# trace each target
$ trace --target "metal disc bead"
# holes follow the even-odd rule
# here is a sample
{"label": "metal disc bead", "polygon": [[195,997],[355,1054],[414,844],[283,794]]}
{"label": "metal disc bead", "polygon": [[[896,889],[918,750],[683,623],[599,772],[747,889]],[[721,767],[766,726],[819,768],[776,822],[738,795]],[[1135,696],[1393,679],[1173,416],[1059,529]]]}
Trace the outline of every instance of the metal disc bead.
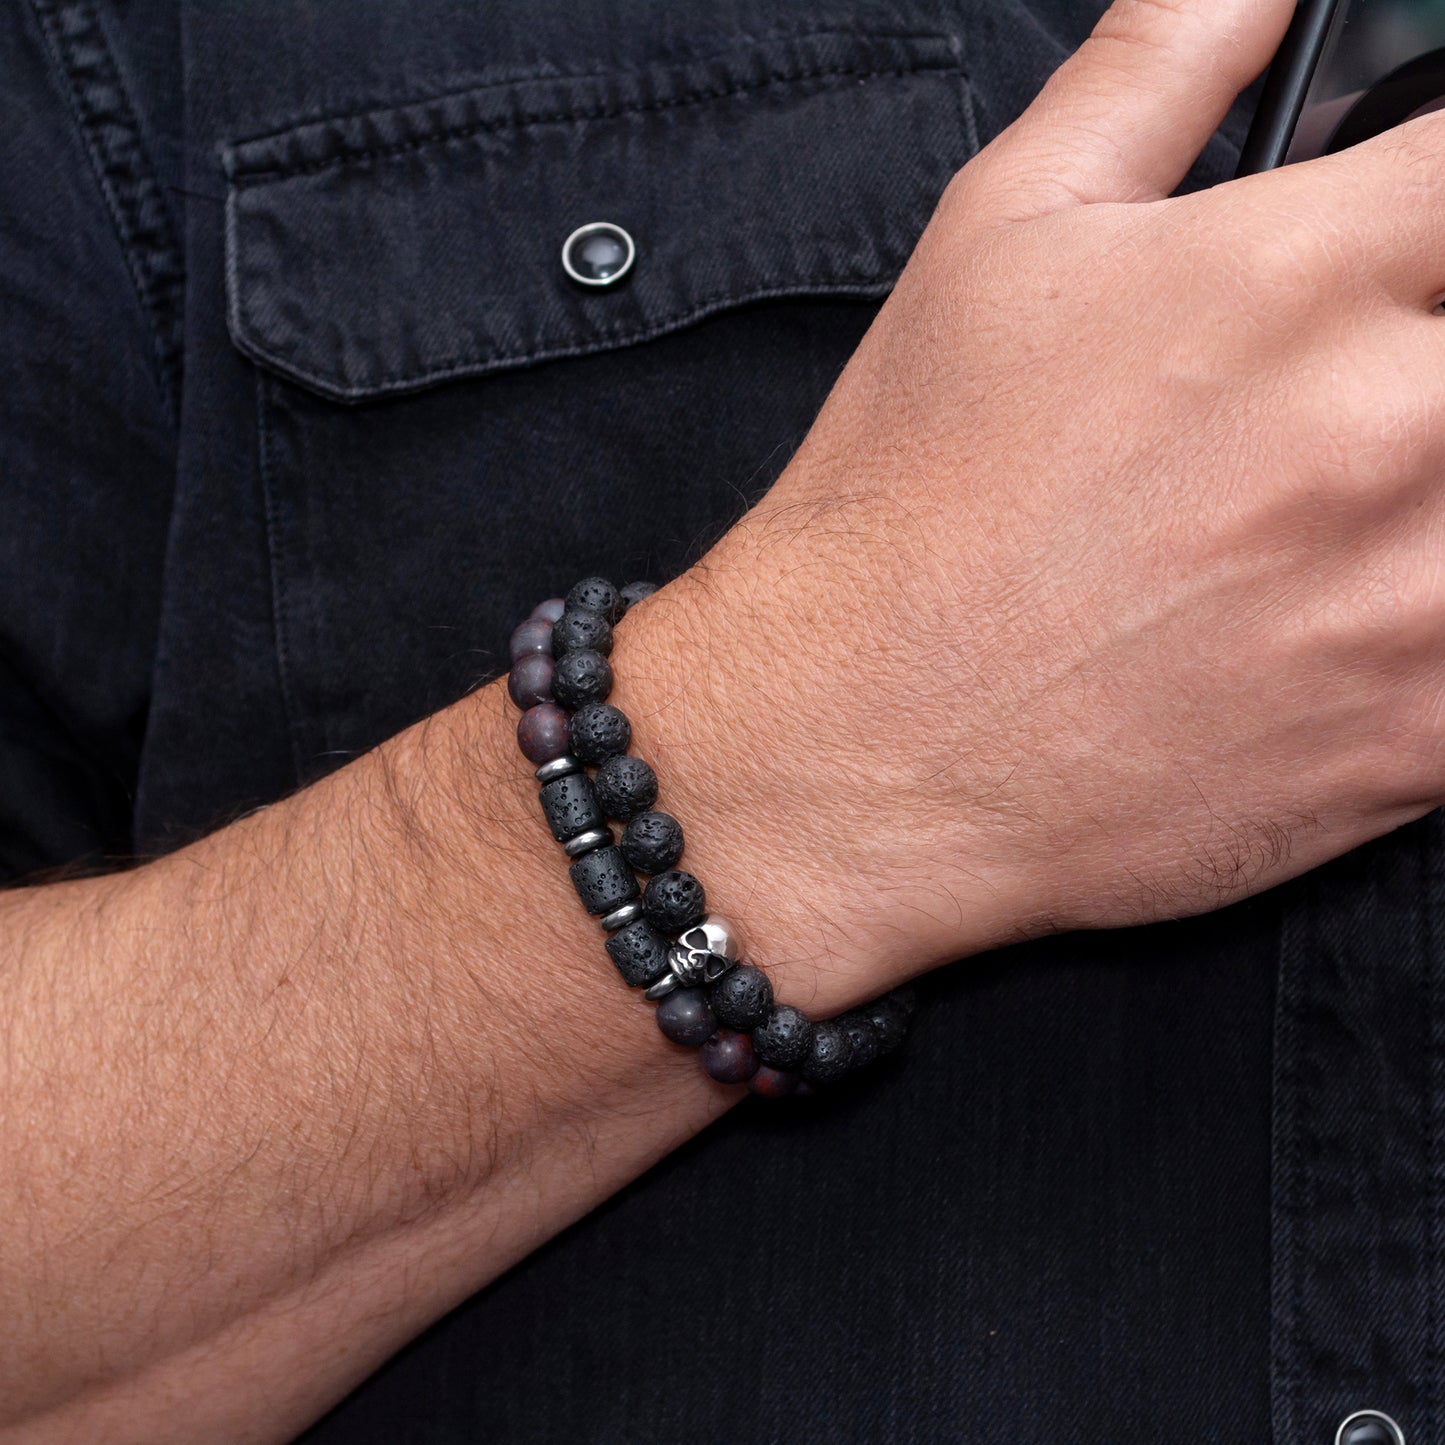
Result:
{"label": "metal disc bead", "polygon": [[610,846],[614,839],[609,828],[599,828],[581,833],[564,844],[564,851],[568,857],[574,859],[598,847]]}
{"label": "metal disc bead", "polygon": [[534,775],[537,781],[543,784],[551,782],[568,775],[582,771],[583,766],[579,760],[569,755],[565,755],[546,762],[536,769]]}
{"label": "metal disc bead", "polygon": [[644,909],[640,900],[634,900],[624,904],[600,919],[601,925],[607,932],[614,932],[643,917]]}

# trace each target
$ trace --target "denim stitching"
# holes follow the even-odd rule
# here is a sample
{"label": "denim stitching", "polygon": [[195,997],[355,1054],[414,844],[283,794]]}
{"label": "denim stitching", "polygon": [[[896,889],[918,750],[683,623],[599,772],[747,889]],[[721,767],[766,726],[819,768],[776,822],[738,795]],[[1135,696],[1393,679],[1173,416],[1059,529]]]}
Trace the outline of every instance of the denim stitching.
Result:
{"label": "denim stitching", "polygon": [[173,425],[178,417],[182,370],[182,322],[184,295],[184,264],[168,204],[145,145],[141,124],[90,0],[30,0],[64,82],[68,99],[105,203],[116,230],[140,305],[153,330],[153,352],[163,404]]}
{"label": "denim stitching", "polygon": [[479,134],[526,126],[605,120],[696,105],[810,80],[849,77],[860,79],[889,77],[900,78],[921,72],[957,73],[967,80],[955,63],[932,65],[921,63],[909,67],[871,68],[844,66],[771,73],[767,80],[743,82],[713,90],[689,92],[675,97],[616,106],[502,117],[438,131],[434,134],[382,147],[373,147],[294,167],[275,166],[251,171],[234,163],[235,150],[228,150],[228,176],[238,189],[266,182],[275,183],[362,162],[421,150],[466,139]]}

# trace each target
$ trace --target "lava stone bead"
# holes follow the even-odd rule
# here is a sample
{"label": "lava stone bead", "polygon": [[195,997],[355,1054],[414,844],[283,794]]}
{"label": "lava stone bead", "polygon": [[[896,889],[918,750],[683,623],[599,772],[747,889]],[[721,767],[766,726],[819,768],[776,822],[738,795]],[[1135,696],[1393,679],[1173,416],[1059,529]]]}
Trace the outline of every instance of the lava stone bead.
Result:
{"label": "lava stone bead", "polygon": [[540,619],[550,624],[555,624],[562,616],[566,607],[565,601],[560,598],[552,598],[539,603],[532,613],[531,618]]}
{"label": "lava stone bead", "polygon": [[625,610],[629,609],[638,602],[658,591],[658,584],[646,581],[632,582],[621,589],[619,596]]}
{"label": "lava stone bead", "polygon": [[851,1069],[856,1070],[864,1069],[876,1062],[881,1052],[879,1035],[862,1010],[846,1015],[839,1021],[846,1031],[852,1054]]}
{"label": "lava stone bead", "polygon": [[605,701],[613,687],[614,677],[611,665],[601,653],[588,649],[563,654],[557,661],[551,682],[553,695],[559,704],[571,710],[575,710],[589,703]]}
{"label": "lava stone bead", "polygon": [[597,612],[611,622],[617,621],[622,615],[623,607],[618,591],[609,580],[599,577],[589,577],[577,583],[566,596],[566,607],[572,610]]}
{"label": "lava stone bead", "polygon": [[585,773],[576,773],[547,783],[540,789],[539,798],[547,823],[558,842],[565,842],[591,829],[599,828],[606,822],[592,783]]}
{"label": "lava stone bead", "polygon": [[624,821],[646,811],[657,799],[658,781],[652,768],[641,759],[626,754],[609,758],[598,768],[595,781],[598,799],[607,816]]}
{"label": "lava stone bead", "polygon": [[530,618],[513,630],[510,641],[510,657],[513,662],[530,653],[551,653],[553,646],[553,625],[539,618]]}
{"label": "lava stone bead", "polygon": [[600,848],[585,854],[570,866],[569,873],[580,899],[589,913],[600,916],[610,912],[638,896],[637,881],[616,846]]}
{"label": "lava stone bead", "polygon": [[568,609],[551,630],[551,651],[558,659],[571,652],[589,650],[605,655],[611,652],[613,643],[611,626],[607,619],[597,612]]}
{"label": "lava stone bead", "polygon": [[773,1068],[767,1065],[760,1065],[748,1082],[749,1091],[766,1098],[781,1098],[793,1093],[800,1082],[795,1072]]}
{"label": "lava stone bead", "polygon": [[576,757],[586,765],[599,765],[611,757],[626,752],[631,742],[631,728],[626,716],[618,709],[606,703],[588,703],[574,713],[571,720],[571,746]]}
{"label": "lava stone bead", "polygon": [[903,1005],[890,994],[858,1011],[876,1036],[877,1043],[876,1052],[879,1057],[891,1053],[901,1045],[908,1029],[908,1015]]}
{"label": "lava stone bead", "polygon": [[625,857],[638,871],[651,875],[661,873],[673,867],[683,855],[684,838],[681,826],[674,818],[664,812],[650,811],[631,819],[624,830],[621,845]]}
{"label": "lava stone bead", "polygon": [[615,932],[606,940],[605,947],[628,987],[645,987],[657,981],[668,971],[668,941],[643,919],[638,919]]}
{"label": "lava stone bead", "polygon": [[539,765],[567,754],[570,744],[570,721],[566,712],[554,703],[542,703],[528,709],[519,719],[517,731],[519,745],[525,757]]}
{"label": "lava stone bead", "polygon": [[665,997],[657,1006],[657,1023],[664,1035],[675,1043],[690,1046],[701,1046],[716,1032],[717,1024],[701,989],[677,989]]}
{"label": "lava stone bead", "polygon": [[813,1029],[807,1054],[801,1063],[800,1071],[804,1080],[816,1084],[834,1083],[849,1072],[853,1063],[853,1052],[846,1025],[837,1020],[816,1024]]}
{"label": "lava stone bead", "polygon": [[555,664],[549,655],[537,652],[524,654],[513,663],[508,680],[509,695],[516,705],[524,709],[552,700],[552,683]]}
{"label": "lava stone bead", "polygon": [[693,875],[681,870],[671,870],[651,878],[642,897],[648,920],[663,933],[676,934],[701,921],[706,916],[706,902],[703,886]]}
{"label": "lava stone bead", "polygon": [[709,988],[709,1003],[721,1023],[732,1029],[751,1030],[757,1027],[766,1019],[774,998],[771,982],[763,971],[750,965],[739,965],[730,970]]}
{"label": "lava stone bead", "polygon": [[726,1084],[745,1084],[758,1070],[759,1064],[747,1034],[722,1027],[701,1046],[700,1057],[703,1068],[714,1080]]}
{"label": "lava stone bead", "polygon": [[791,1069],[799,1065],[808,1055],[814,1026],[803,1012],[789,1005],[774,1005],[763,1023],[756,1027],[751,1034],[752,1043],[761,1062],[774,1068]]}

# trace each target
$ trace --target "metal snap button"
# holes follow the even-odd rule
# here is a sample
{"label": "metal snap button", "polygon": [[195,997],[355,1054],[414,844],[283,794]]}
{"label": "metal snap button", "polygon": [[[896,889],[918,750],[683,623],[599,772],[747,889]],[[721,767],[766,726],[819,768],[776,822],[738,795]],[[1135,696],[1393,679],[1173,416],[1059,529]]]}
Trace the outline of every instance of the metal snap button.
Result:
{"label": "metal snap button", "polygon": [[636,251],[632,236],[621,227],[607,222],[593,222],[577,228],[564,241],[562,249],[562,264],[567,275],[580,284],[596,287],[613,285],[629,272],[635,259]]}
{"label": "metal snap button", "polygon": [[1391,1417],[1374,1410],[1362,1410],[1352,1414],[1340,1424],[1335,1439],[1335,1445],[1405,1445],[1405,1437],[1400,1427]]}

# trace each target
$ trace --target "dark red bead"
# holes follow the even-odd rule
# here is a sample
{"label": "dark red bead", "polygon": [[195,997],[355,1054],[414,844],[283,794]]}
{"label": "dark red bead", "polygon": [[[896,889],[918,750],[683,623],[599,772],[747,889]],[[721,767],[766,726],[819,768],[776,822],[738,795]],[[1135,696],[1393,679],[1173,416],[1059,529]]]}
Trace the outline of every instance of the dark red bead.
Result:
{"label": "dark red bead", "polygon": [[537,765],[565,755],[570,744],[570,721],[566,712],[554,703],[543,703],[532,707],[523,713],[518,723],[517,733],[519,745],[525,757]]}
{"label": "dark red bead", "polygon": [[656,1014],[658,1026],[665,1036],[676,1043],[695,1047],[703,1044],[716,1032],[717,1022],[708,1005],[702,989],[677,989],[663,998],[657,1006]]}
{"label": "dark red bead", "polygon": [[523,622],[513,631],[510,641],[510,657],[513,662],[530,653],[552,653],[553,627],[540,618],[532,618]]}
{"label": "dark red bead", "polygon": [[726,1084],[745,1084],[758,1070],[760,1066],[747,1034],[722,1027],[703,1044],[700,1051],[700,1058],[704,1069],[714,1080]]}
{"label": "dark red bead", "polygon": [[797,1089],[799,1082],[798,1076],[792,1072],[760,1064],[756,1071],[748,1081],[749,1090],[764,1098],[781,1098],[793,1093]]}
{"label": "dark red bead", "polygon": [[532,613],[531,618],[543,620],[550,624],[555,624],[561,617],[567,606],[563,598],[552,598],[539,603]]}
{"label": "dark red bead", "polygon": [[529,708],[551,700],[554,663],[550,656],[542,653],[528,653],[514,661],[508,680],[508,690],[513,702],[523,709]]}

